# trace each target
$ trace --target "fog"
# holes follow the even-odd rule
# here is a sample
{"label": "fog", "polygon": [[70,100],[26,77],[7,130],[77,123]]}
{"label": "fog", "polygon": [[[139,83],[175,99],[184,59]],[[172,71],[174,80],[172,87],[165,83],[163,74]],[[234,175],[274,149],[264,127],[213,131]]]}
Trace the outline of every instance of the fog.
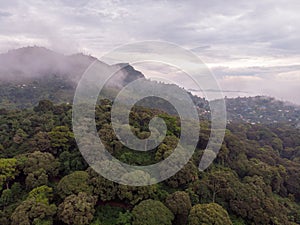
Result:
{"label": "fog", "polygon": [[62,75],[66,76],[74,81],[78,80],[80,76],[85,70],[95,59],[91,57],[78,54],[79,55],[66,56],[47,49],[42,47],[26,47],[19,49],[10,51],[6,53],[0,55],[0,79],[8,81],[13,81],[31,78],[35,78],[45,76],[54,75]]}
{"label": "fog", "polygon": [[[95,60],[99,60],[94,57],[80,53],[71,55],[66,55],[58,53],[43,47],[35,47],[26,47],[9,51],[0,55],[0,80],[2,81],[17,82],[24,81],[29,79],[38,78],[55,75],[56,76],[60,76],[76,84],[77,84],[86,70]],[[126,83],[131,75],[137,75],[138,78],[143,76],[127,64],[117,64],[115,65],[111,65],[117,72],[113,74],[111,79],[107,81],[106,86],[120,88]],[[110,66],[102,62],[101,62],[104,66]]]}

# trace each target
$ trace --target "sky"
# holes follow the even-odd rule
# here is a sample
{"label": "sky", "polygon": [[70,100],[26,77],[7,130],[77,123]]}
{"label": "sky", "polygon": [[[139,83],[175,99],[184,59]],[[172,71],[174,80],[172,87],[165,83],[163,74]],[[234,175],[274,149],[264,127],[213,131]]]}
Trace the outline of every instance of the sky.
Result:
{"label": "sky", "polygon": [[[95,56],[100,58],[103,54],[123,44],[146,40],[157,40],[171,42],[190,50],[194,53],[208,66],[215,76],[225,95],[229,97],[261,95],[273,96],[281,100],[285,100],[300,104],[300,49],[300,0],[254,0],[250,1],[216,0],[177,0],[169,1],[154,0],[150,1],[114,0],[29,0],[25,1],[9,0],[0,0],[0,52],[5,52],[11,49],[34,45],[47,47],[53,50],[66,54],[81,52]],[[139,67],[146,74],[152,72],[147,68]]]}

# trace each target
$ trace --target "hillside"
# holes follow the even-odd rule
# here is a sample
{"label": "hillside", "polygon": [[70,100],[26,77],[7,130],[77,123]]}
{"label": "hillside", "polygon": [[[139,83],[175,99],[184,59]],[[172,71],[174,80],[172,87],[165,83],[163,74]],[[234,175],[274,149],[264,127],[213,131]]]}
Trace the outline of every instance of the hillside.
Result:
{"label": "hillside", "polygon": [[[98,59],[91,56],[80,54],[66,56],[41,47],[26,47],[19,49],[13,50],[0,55],[0,107],[9,108],[26,108],[35,106],[41,100],[48,99],[56,103],[61,103],[72,102],[76,86],[82,75],[91,63]],[[109,81],[108,86],[116,88],[130,82],[135,79],[145,77],[141,73],[128,64],[112,65],[112,67],[124,67]]]}
{"label": "hillside", "polygon": [[[97,174],[86,162],[79,151],[72,130],[72,100],[77,83],[85,70],[96,58],[80,54],[68,56],[62,55],[43,48],[29,47],[16,50],[0,55],[0,220],[0,224],[9,225],[67,225],[131,225],[147,224],[152,225],[198,225],[200,220],[202,224],[231,225],[250,225],[254,224],[293,225],[300,224],[300,131],[297,127],[299,116],[299,108],[271,98],[261,96],[248,98],[226,99],[228,118],[226,133],[220,152],[212,165],[204,172],[200,172],[197,167],[208,142],[210,133],[209,104],[205,99],[190,95],[196,105],[201,118],[199,138],[194,154],[187,164],[175,175],[160,183],[143,187],[131,187],[112,182]],[[124,68],[109,81],[102,97],[101,103],[96,108],[95,116],[97,131],[107,150],[120,161],[128,164],[140,166],[158,163],[172,154],[181,137],[180,121],[173,107],[162,100],[147,99],[133,108],[130,117],[130,126],[135,135],[143,139],[151,134],[148,125],[151,118],[158,116],[166,121],[168,131],[161,144],[150,151],[144,152],[134,151],[123,145],[115,134],[111,124],[112,99],[121,87],[138,78],[144,78],[143,74],[127,64],[111,66]],[[144,79],[144,85],[153,84],[174,92],[180,88],[175,85],[157,83]],[[135,176],[150,180],[150,175],[142,170]],[[130,172],[123,168],[120,179],[126,179]],[[165,170],[160,170],[158,176],[164,176]],[[119,123],[118,130],[128,125]]]}
{"label": "hillside", "polygon": [[[93,61],[98,60],[94,57],[81,54],[66,56],[41,47],[25,47],[27,48],[16,49],[0,55],[0,108],[7,108],[11,109],[18,108],[29,108],[37,105],[40,100],[47,99],[57,103],[71,103],[74,95],[75,89],[79,80],[84,72]],[[255,97],[226,99],[228,122],[238,121],[256,124],[262,123],[266,124],[279,123],[288,123],[298,127],[300,115],[300,107],[282,102],[270,97],[259,96]],[[109,83],[110,91],[106,92],[106,96],[112,99],[121,87],[130,82],[138,78],[144,78],[144,74],[134,69],[130,64],[111,65],[114,66],[125,66]],[[190,95],[198,108],[201,118],[209,118],[210,113],[208,102],[201,98]],[[170,88],[169,85],[159,84],[166,88]]]}
{"label": "hillside", "polygon": [[[115,225],[142,224],[147,221],[152,225],[186,225],[198,225],[192,222],[195,216],[205,224],[228,225],[277,224],[295,225],[300,223],[300,157],[299,153],[300,139],[300,130],[287,125],[279,127],[238,123],[229,123],[220,153],[212,165],[204,172],[199,172],[197,166],[208,141],[210,129],[208,121],[202,121],[198,144],[194,155],[187,165],[172,177],[158,184],[142,187],[133,187],[117,184],[103,178],[90,168],[82,157],[75,142],[71,124],[72,106],[64,104],[56,105],[48,101],[42,101],[35,109],[17,110],[2,110],[0,116],[0,224],[6,225],[35,224],[63,225],[68,224]],[[111,102],[106,100],[102,105],[96,108],[96,116],[97,130],[108,151],[115,157],[123,162],[134,165],[150,165],[165,159],[172,152],[180,137],[180,130],[178,118],[162,112],[138,107],[134,107],[131,117],[135,121],[131,128],[139,138],[149,134],[147,125],[150,118],[157,115],[165,119],[168,125],[168,135],[157,148],[148,152],[133,151],[122,145],[114,133],[109,122]],[[145,172],[137,175],[146,179],[150,178]],[[124,169],[124,180],[128,171]]]}
{"label": "hillside", "polygon": [[275,99],[270,97],[260,96],[254,97],[241,97],[230,99],[226,99],[226,104],[228,112],[228,121],[240,121],[249,123],[254,124],[258,124],[262,123],[267,124],[288,123],[299,127],[300,117],[300,106],[295,105],[287,102],[279,101]]}

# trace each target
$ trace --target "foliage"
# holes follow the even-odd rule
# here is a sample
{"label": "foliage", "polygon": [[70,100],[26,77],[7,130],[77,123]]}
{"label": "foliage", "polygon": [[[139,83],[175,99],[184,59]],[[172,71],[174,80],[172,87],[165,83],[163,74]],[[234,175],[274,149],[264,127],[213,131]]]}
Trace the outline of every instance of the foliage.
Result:
{"label": "foliage", "polygon": [[7,159],[3,158],[2,160],[0,157],[0,191],[2,188],[3,184],[7,183],[6,184],[7,189],[8,188],[8,184],[10,180],[13,180],[18,173],[17,166],[17,160],[13,158],[11,159]]}
{"label": "foliage", "polygon": [[131,225],[132,221],[132,216],[131,212],[127,210],[127,211],[123,208],[122,204],[119,204],[119,206],[101,205],[97,207],[93,222],[92,221],[91,225],[99,225],[97,224],[105,225],[109,225],[113,224],[118,225]]}
{"label": "foliage", "polygon": [[[225,137],[221,150],[213,164],[204,172],[199,172],[197,167],[207,143],[210,133],[210,121],[201,121],[201,130],[197,147],[195,153],[186,166],[172,177],[158,184],[141,187],[126,186],[107,180],[90,168],[82,157],[75,143],[71,125],[71,106],[66,104],[56,105],[50,102],[44,101],[34,109],[16,110],[0,109],[0,224],[52,224],[71,223],[110,224],[143,224],[146,220],[142,220],[143,216],[148,216],[152,224],[157,224],[157,220],[163,224],[185,224],[192,206],[203,207],[213,203],[221,205],[229,214],[233,224],[300,224],[300,218],[300,129],[288,124],[253,124],[233,121],[228,123]],[[138,137],[145,138],[149,133],[148,123],[155,115],[166,119],[169,130],[163,142],[155,149],[142,153],[131,150],[123,146],[114,133],[110,123],[111,100],[104,100],[96,108],[96,121],[98,132],[109,152],[119,160],[134,165],[149,165],[163,160],[171,154],[178,143],[180,128],[180,118],[161,111],[135,105],[130,116],[130,123],[132,130]],[[123,168],[119,170],[112,170],[113,174],[125,182],[133,173]],[[149,183],[153,181],[148,173],[136,170],[135,177]],[[81,201],[87,214],[83,215],[78,207],[69,196]],[[60,206],[60,214],[56,214],[56,206]],[[74,223],[75,214],[82,215]],[[214,204],[210,212],[216,213]],[[146,214],[144,208],[151,208]],[[68,210],[62,210],[68,205]],[[165,171],[160,171],[162,176]]]}
{"label": "foliage", "polygon": [[62,178],[58,184],[57,187],[59,195],[63,198],[72,194],[77,194],[81,192],[86,192],[90,194],[91,192],[91,188],[92,187],[88,186],[88,182],[89,176],[87,172],[83,171],[76,171]]}
{"label": "foliage", "polygon": [[150,200],[147,200],[143,201],[134,207],[132,211],[133,221],[132,225],[171,225],[174,218],[174,216],[170,210],[164,205],[161,202],[149,199]]}
{"label": "foliage", "polygon": [[185,192],[181,191],[176,191],[167,197],[165,203],[166,201],[166,206],[170,209],[175,216],[175,219],[173,224],[183,225],[187,223],[187,218],[189,214],[189,212],[192,206],[191,203],[189,195]]}
{"label": "foliage", "polygon": [[89,224],[92,220],[93,219],[93,215],[95,211],[94,207],[96,203],[96,198],[84,192],[79,192],[77,196],[73,194],[65,198],[65,200],[59,205],[58,210],[58,216],[60,220],[67,224],[78,225],[85,225]]}
{"label": "foliage", "polygon": [[52,188],[45,186],[40,187],[32,190],[26,200],[24,201],[16,208],[11,217],[12,225],[31,225],[49,224],[49,225],[53,224],[53,217],[56,213],[56,207],[54,204],[50,204],[51,197],[52,193]]}
{"label": "foliage", "polygon": [[23,171],[25,175],[27,175],[25,182],[27,189],[31,189],[42,185],[48,185],[48,179],[54,177],[58,175],[59,162],[58,161],[52,154],[46,152],[42,152],[36,151],[35,152],[26,154],[24,155],[20,155],[18,158],[19,166]]}
{"label": "foliage", "polygon": [[212,203],[208,204],[198,204],[192,207],[189,217],[189,225],[207,224],[208,225],[232,225],[232,223],[226,210],[219,205],[215,203]]}
{"label": "foliage", "polygon": [[[119,199],[134,205],[145,199],[153,198],[154,197],[156,192],[157,192],[157,185],[137,186],[123,185],[119,184],[118,187],[117,191],[117,195]],[[133,172],[124,174],[121,179],[124,180],[131,176],[138,180],[139,181],[143,180],[150,183],[150,179],[151,179],[150,175],[143,171],[135,171]]]}

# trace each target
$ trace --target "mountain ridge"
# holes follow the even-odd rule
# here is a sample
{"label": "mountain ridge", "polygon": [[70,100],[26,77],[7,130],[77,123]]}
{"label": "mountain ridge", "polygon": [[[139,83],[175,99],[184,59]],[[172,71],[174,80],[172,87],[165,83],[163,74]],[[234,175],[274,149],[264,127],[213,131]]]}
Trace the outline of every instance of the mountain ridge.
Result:
{"label": "mountain ridge", "polygon": [[[85,70],[96,60],[108,66],[118,67],[122,70],[116,74],[115,78],[109,80],[108,84],[118,90],[123,86],[131,82],[136,79],[146,77],[142,73],[126,62],[112,65],[99,61],[96,57],[79,53],[68,55],[61,54],[43,47],[32,46],[13,50],[0,54],[0,108],[26,108],[36,106],[40,100],[48,99],[56,103],[62,103],[71,102],[73,98],[77,84]],[[228,122],[238,121],[255,124],[264,123],[277,123],[286,122],[299,126],[300,106],[288,104],[270,97],[262,96],[250,97],[225,98],[228,114]],[[198,107],[200,115],[205,118],[209,118],[210,111],[208,102],[204,99],[193,95],[193,100]]]}

